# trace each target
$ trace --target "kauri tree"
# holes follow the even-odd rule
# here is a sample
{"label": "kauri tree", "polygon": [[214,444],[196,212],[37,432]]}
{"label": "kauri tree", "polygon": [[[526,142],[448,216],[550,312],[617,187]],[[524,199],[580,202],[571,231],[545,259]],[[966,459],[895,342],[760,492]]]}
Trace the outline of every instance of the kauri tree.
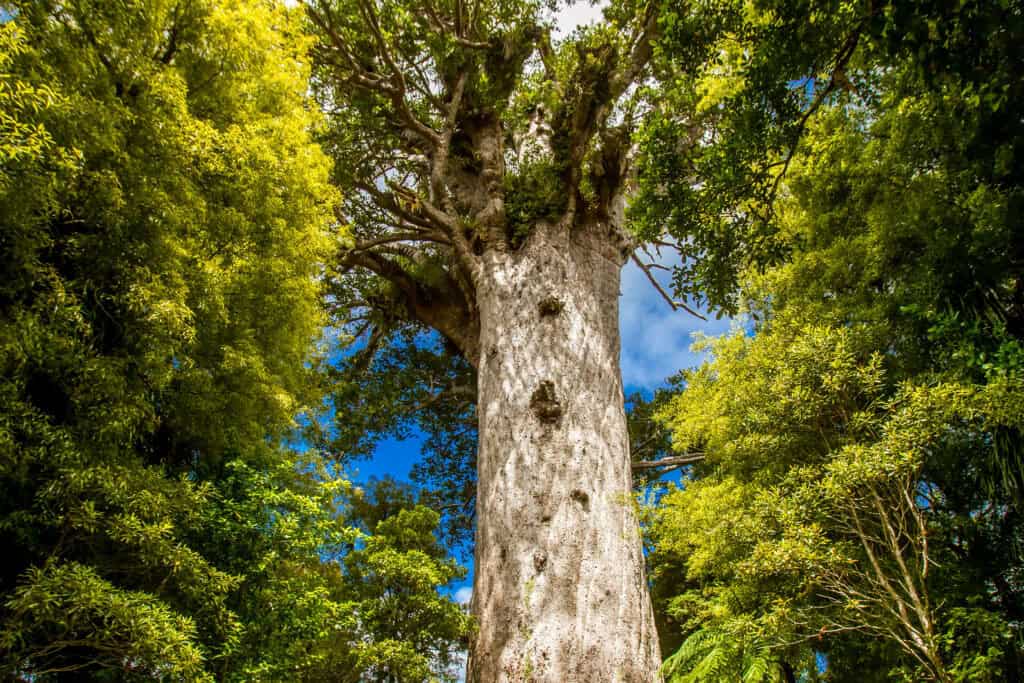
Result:
{"label": "kauri tree", "polygon": [[631,490],[631,471],[619,360],[618,304],[620,271],[637,246],[626,230],[624,211],[631,178],[631,136],[646,105],[645,81],[659,25],[658,3],[614,3],[606,12],[606,22],[562,42],[552,41],[548,6],[531,0],[465,2],[317,0],[306,4],[319,34],[314,81],[329,122],[326,146],[336,161],[336,181],[348,196],[341,216],[355,234],[331,274],[336,301],[367,323],[371,348],[383,332],[410,322],[436,330],[476,375],[475,409],[478,421],[474,611],[479,623],[470,649],[469,680],[656,680],[660,661]]}

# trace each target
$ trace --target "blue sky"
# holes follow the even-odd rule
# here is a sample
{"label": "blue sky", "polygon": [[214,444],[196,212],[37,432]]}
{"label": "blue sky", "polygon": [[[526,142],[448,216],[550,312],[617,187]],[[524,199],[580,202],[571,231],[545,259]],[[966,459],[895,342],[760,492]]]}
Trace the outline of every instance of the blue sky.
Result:
{"label": "blue sky", "polygon": [[[639,390],[651,391],[664,384],[665,379],[682,369],[698,366],[705,356],[692,352],[690,348],[699,334],[716,336],[729,332],[732,322],[726,318],[717,321],[712,315],[705,321],[683,311],[675,311],[661,298],[648,281],[645,274],[631,261],[623,271],[622,278],[619,319],[622,338],[621,367],[626,391]],[[668,273],[655,270],[654,274],[666,289],[670,289]]]}

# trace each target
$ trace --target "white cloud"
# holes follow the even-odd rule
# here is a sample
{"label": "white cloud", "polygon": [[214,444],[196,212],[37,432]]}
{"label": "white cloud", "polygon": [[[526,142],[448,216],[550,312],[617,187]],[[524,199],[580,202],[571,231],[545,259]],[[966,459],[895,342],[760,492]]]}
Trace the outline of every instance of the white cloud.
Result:
{"label": "white cloud", "polygon": [[[624,383],[627,387],[653,389],[662,385],[665,379],[682,369],[696,367],[704,360],[704,355],[690,351],[696,332],[715,337],[729,331],[732,324],[730,319],[715,320],[711,315],[706,322],[684,311],[674,311],[652,286],[643,271],[631,261],[623,271],[619,318],[622,337],[621,365]],[[654,269],[655,277],[670,291],[668,273]],[[664,261],[664,265],[674,265],[668,261]]]}
{"label": "white cloud", "polygon": [[455,602],[460,605],[468,605],[472,596],[472,586],[464,586],[457,589],[453,597]]}
{"label": "white cloud", "polygon": [[592,3],[584,0],[559,9],[555,16],[555,38],[560,39],[565,38],[581,25],[592,25],[602,19],[602,12],[607,3],[603,2]]}

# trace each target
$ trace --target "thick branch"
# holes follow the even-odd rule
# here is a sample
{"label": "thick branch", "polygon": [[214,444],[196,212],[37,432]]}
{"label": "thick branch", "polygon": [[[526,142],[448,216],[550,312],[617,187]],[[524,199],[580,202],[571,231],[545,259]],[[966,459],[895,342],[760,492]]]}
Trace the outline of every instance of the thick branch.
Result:
{"label": "thick branch", "polygon": [[401,302],[410,316],[435,329],[451,340],[469,362],[475,366],[479,361],[479,322],[462,286],[452,281],[445,287],[432,286],[420,281],[397,262],[373,251],[348,250],[343,255],[339,266],[343,272],[354,267],[363,268],[392,283],[397,288]]}
{"label": "thick branch", "polygon": [[392,102],[405,124],[412,130],[429,142],[435,148],[440,145],[441,139],[437,132],[418,119],[411,110],[406,99],[407,86],[404,73],[395,60],[380,27],[377,15],[372,3],[366,0],[360,0],[359,5],[360,10],[376,42],[378,55],[382,58],[391,70],[391,81],[393,88],[391,95]]}
{"label": "thick branch", "polygon": [[657,22],[658,18],[657,3],[651,1],[645,10],[644,22],[639,34],[634,41],[629,57],[613,74],[610,80],[610,97],[612,101],[617,100],[632,84],[636,82],[653,55],[653,42],[657,36],[658,26]]}
{"label": "thick branch", "polygon": [[688,453],[680,456],[674,456],[648,461],[640,461],[631,463],[631,467],[634,471],[652,469],[665,468],[665,472],[681,468],[681,467],[703,461],[706,457],[704,453]]}
{"label": "thick branch", "polygon": [[[581,53],[580,64],[575,77],[577,81],[571,88],[564,91],[581,93],[577,99],[562,109],[569,112],[569,119],[562,122],[561,135],[567,136],[568,146],[567,164],[568,198],[567,217],[573,219],[576,209],[578,189],[581,181],[581,165],[595,135],[604,129],[616,103],[631,86],[638,82],[653,53],[653,41],[657,33],[657,4],[652,2],[645,9],[642,26],[631,41],[627,56],[620,55],[613,44],[608,43]],[[621,176],[626,177],[624,168]]]}
{"label": "thick branch", "polygon": [[469,25],[464,27],[462,31],[458,31],[455,26],[440,16],[430,0],[425,0],[424,5],[426,12],[427,23],[431,28],[461,47],[477,50],[483,50],[493,48],[493,43],[486,41],[473,40],[467,37],[468,32],[472,30],[478,8],[479,3],[475,2],[469,20]]}
{"label": "thick branch", "polygon": [[467,73],[463,72],[458,76],[449,104],[445,125],[440,137],[439,144],[433,156],[430,182],[431,200],[450,212],[452,211],[444,182],[447,171],[452,139],[460,110],[467,77]]}
{"label": "thick branch", "polygon": [[442,235],[437,233],[415,230],[408,232],[400,232],[390,233],[379,238],[369,240],[357,243],[351,250],[352,252],[368,251],[380,246],[396,243],[407,242],[432,242],[447,245],[451,243]]}

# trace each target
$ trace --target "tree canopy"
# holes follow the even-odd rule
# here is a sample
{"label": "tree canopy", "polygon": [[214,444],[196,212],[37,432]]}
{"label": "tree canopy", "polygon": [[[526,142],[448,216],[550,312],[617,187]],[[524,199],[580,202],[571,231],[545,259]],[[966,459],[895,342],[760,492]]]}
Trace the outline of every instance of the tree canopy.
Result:
{"label": "tree canopy", "polygon": [[[756,239],[743,239],[745,255],[710,239],[706,246],[741,286],[719,302],[745,311],[751,328],[708,344],[714,360],[680,378],[685,388],[660,408],[676,449],[706,454],[683,487],[668,494],[652,528],[656,592],[681,646],[665,665],[677,680],[791,680],[800,676],[830,680],[1016,680],[1021,676],[1020,555],[1021,390],[1019,176],[1020,117],[1011,95],[1018,88],[1020,7],[986,4],[951,7],[899,5],[810,7],[826,34],[833,21],[856,28],[856,43],[841,71],[788,82],[806,102],[797,120],[799,143],[762,157],[764,191],[748,195],[739,226],[759,226],[774,247],[761,251]],[[747,50],[712,92],[725,96],[712,115],[734,120],[760,65],[785,43],[786,9],[774,7],[744,18]],[[779,122],[761,100],[762,121]],[[711,185],[678,192],[711,193]],[[685,220],[679,201],[670,211]]]}
{"label": "tree canopy", "polygon": [[[431,532],[437,515],[411,506],[392,519],[361,531],[350,507],[361,496],[311,451],[301,455],[290,447],[301,413],[320,406],[323,310],[320,276],[343,232],[332,217],[337,191],[329,184],[330,162],[313,140],[321,120],[306,98],[309,72],[303,14],[271,2],[92,2],[7,3],[0,36],[0,367],[0,524],[6,544],[0,579],[0,671],[16,680],[288,680],[337,680],[395,670],[414,680],[446,664],[468,624],[460,609],[436,591],[460,571],[441,556]],[[414,617],[431,622],[426,631],[387,632],[393,618]],[[415,602],[387,607],[390,594],[398,589]]]}

